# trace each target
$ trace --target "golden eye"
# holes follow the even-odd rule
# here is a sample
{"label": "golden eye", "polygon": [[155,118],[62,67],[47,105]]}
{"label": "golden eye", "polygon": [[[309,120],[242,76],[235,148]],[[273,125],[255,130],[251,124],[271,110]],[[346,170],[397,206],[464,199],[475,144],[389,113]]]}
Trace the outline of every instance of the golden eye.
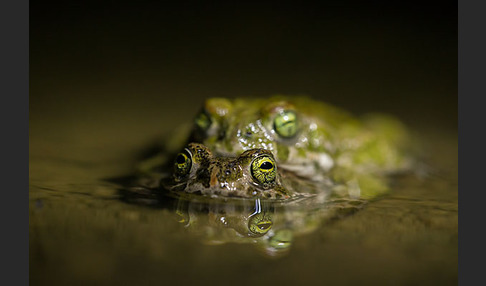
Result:
{"label": "golden eye", "polygon": [[265,188],[269,188],[270,184],[274,182],[276,178],[276,164],[274,159],[268,155],[264,155],[254,159],[251,165],[251,174],[254,180]]}
{"label": "golden eye", "polygon": [[192,162],[191,158],[187,154],[182,152],[178,154],[175,160],[174,165],[174,169],[175,175],[180,177],[183,176],[187,175],[190,171],[191,170]]}
{"label": "golden eye", "polygon": [[293,137],[297,132],[298,126],[298,122],[296,113],[293,111],[286,110],[288,111],[283,111],[281,112],[275,117],[274,122],[274,128],[277,133],[278,134],[282,137],[287,138]]}
{"label": "golden eye", "polygon": [[263,212],[255,214],[251,217],[250,218],[248,222],[248,227],[250,231],[254,234],[262,235],[268,232],[271,228],[273,224],[271,218],[266,216],[264,212]]}
{"label": "golden eye", "polygon": [[201,129],[202,130],[208,130],[212,123],[212,121],[210,117],[206,112],[202,111],[196,117],[194,121],[197,127]]}

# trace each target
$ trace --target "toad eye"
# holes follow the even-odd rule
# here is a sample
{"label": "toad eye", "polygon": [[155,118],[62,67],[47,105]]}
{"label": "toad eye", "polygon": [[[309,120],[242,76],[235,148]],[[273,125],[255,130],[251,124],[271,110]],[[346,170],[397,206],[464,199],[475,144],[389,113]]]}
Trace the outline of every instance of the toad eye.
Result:
{"label": "toad eye", "polygon": [[268,232],[271,228],[273,224],[273,223],[270,217],[266,216],[264,212],[262,212],[256,214],[249,219],[248,224],[249,231],[256,235],[262,235]]}
{"label": "toad eye", "polygon": [[292,230],[288,229],[280,229],[274,233],[272,237],[270,237],[269,241],[269,245],[273,248],[281,250],[287,249],[291,246],[293,238]]}
{"label": "toad eye", "polygon": [[281,112],[275,117],[274,122],[274,129],[278,135],[279,134],[281,137],[288,138],[293,137],[297,132],[298,126],[298,122],[296,113],[294,111],[286,110]]}
{"label": "toad eye", "polygon": [[210,117],[206,112],[203,111],[199,113],[194,120],[195,125],[200,129],[204,131],[208,130],[212,123],[212,121]]}
{"label": "toad eye", "polygon": [[254,180],[265,187],[274,182],[276,178],[276,163],[272,156],[265,155],[255,158],[251,164],[251,174]]}
{"label": "toad eye", "polygon": [[192,164],[192,161],[190,157],[190,153],[189,155],[184,152],[180,152],[176,157],[174,164],[174,172],[176,176],[181,177],[186,175],[190,172]]}

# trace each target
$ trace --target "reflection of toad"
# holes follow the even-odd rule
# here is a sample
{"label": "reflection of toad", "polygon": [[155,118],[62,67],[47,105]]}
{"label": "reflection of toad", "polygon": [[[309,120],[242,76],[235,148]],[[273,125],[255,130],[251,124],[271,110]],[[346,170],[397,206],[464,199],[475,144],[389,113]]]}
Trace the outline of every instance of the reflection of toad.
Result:
{"label": "reflection of toad", "polygon": [[313,197],[304,198],[292,201],[280,201],[255,199],[227,198],[220,197],[214,198],[190,194],[186,194],[173,199],[176,218],[188,231],[199,236],[203,242],[209,244],[240,243],[248,243],[253,244],[267,256],[281,256],[290,250],[295,237],[313,232],[321,225],[338,218],[351,214],[365,206],[366,200],[331,200],[324,202],[319,202]]}

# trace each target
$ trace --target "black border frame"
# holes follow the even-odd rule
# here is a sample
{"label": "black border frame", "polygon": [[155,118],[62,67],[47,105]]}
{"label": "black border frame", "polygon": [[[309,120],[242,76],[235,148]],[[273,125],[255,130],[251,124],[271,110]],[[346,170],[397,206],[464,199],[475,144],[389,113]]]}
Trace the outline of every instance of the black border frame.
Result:
{"label": "black border frame", "polygon": [[2,232],[3,257],[2,285],[29,285],[29,214],[28,210],[29,186],[29,171],[28,167],[29,157],[29,78],[29,1],[22,0],[2,2],[0,10],[2,44],[2,105],[3,109],[1,123],[4,131],[2,143],[4,161],[3,166],[4,197],[2,207]]}

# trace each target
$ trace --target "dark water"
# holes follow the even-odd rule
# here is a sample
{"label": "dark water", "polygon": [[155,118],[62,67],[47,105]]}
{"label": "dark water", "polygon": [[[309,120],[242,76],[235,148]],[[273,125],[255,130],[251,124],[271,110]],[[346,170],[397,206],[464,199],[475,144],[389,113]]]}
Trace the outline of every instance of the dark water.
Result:
{"label": "dark water", "polygon": [[[306,233],[295,235],[292,247],[286,255],[277,259],[268,258],[251,243],[231,243],[219,245],[208,245],[201,236],[183,228],[170,208],[151,208],[141,205],[126,203],[120,200],[117,185],[104,182],[102,178],[123,174],[129,171],[132,166],[131,155],[137,145],[128,138],[125,144],[121,133],[133,134],[138,132],[123,125],[122,131],[108,131],[113,125],[104,127],[94,118],[84,122],[86,129],[73,132],[71,126],[59,121],[57,125],[52,122],[46,127],[56,129],[55,140],[41,136],[32,136],[30,162],[30,261],[31,281],[36,284],[53,283],[57,285],[94,283],[105,284],[156,284],[160,281],[188,283],[217,284],[230,280],[235,284],[278,282],[286,284],[302,282],[311,283],[329,282],[334,284],[367,283],[408,285],[413,284],[454,284],[457,277],[457,164],[457,142],[451,134],[438,134],[428,142],[434,145],[431,162],[442,167],[440,176],[423,179],[408,176],[396,180],[392,193],[383,199],[369,204],[362,210],[351,216],[329,223],[326,220]],[[104,134],[103,139],[97,134],[97,144],[89,144],[92,129]],[[43,125],[31,124],[40,129]]]}
{"label": "dark water", "polygon": [[[322,12],[262,9],[217,13],[195,9],[163,10],[162,17],[155,17],[157,9],[138,7],[135,14],[129,7],[117,9],[102,6],[95,9],[67,5],[56,9],[32,10],[31,41],[31,73],[29,129],[29,210],[30,284],[35,285],[154,285],[174,283],[184,285],[240,285],[273,283],[287,285],[457,285],[458,239],[457,134],[457,36],[454,8],[447,7],[434,12],[427,10],[345,9],[337,7]],[[140,152],[180,122],[189,121],[204,98],[211,96],[264,96],[279,93],[303,93],[341,106],[359,114],[371,111],[391,112],[408,124],[422,144],[426,162],[434,172],[428,177],[403,176],[394,180],[392,193],[382,199],[368,204],[356,213],[339,219],[317,219],[308,230],[295,234],[289,251],[279,258],[266,256],[257,245],[246,240],[220,244],[210,243],[199,233],[183,227],[173,209],[150,207],[121,200],[118,185],[104,180],[132,172]]]}

